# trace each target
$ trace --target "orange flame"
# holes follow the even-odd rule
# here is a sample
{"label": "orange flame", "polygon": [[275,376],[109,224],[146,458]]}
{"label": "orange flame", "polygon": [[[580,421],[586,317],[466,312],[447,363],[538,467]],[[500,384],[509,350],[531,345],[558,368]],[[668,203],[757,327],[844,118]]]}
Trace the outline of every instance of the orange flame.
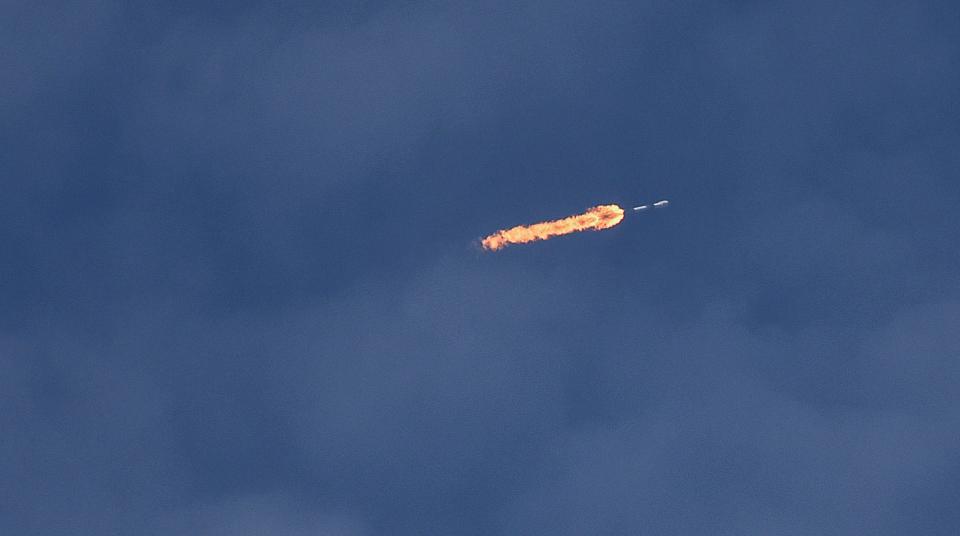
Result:
{"label": "orange flame", "polygon": [[617,205],[601,205],[592,208],[581,214],[553,221],[549,221],[526,226],[517,226],[510,229],[501,230],[483,239],[482,244],[485,249],[492,250],[498,250],[510,244],[526,243],[539,240],[544,240],[554,237],[591,229],[596,230],[608,229],[620,223],[624,217],[624,210]]}

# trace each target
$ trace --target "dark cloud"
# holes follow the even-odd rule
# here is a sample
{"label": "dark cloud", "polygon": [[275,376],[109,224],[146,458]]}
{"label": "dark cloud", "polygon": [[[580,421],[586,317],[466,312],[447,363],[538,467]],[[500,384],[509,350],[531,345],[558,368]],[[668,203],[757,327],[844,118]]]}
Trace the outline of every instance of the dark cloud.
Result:
{"label": "dark cloud", "polygon": [[[507,532],[618,533],[641,527],[654,532],[681,533],[773,532],[778,533],[853,533],[865,527],[882,533],[900,519],[922,517],[931,505],[909,504],[909,499],[956,462],[951,450],[959,422],[957,413],[936,404],[944,393],[930,393],[920,404],[887,394],[893,385],[919,395],[912,378],[902,376],[902,364],[883,373],[883,355],[912,355],[894,348],[866,349],[858,359],[824,346],[822,341],[793,341],[745,332],[723,306],[688,327],[666,328],[668,335],[646,340],[650,357],[628,377],[621,376],[627,357],[609,363],[601,389],[618,419],[609,425],[561,434],[542,462],[540,485],[528,491],[506,518]],[[923,363],[956,353],[944,345],[917,350],[917,370],[948,372],[953,367]],[[838,367],[858,371],[833,376],[825,360],[847,360]],[[790,375],[775,369],[789,359]]]}
{"label": "dark cloud", "polygon": [[201,504],[190,510],[176,513],[168,517],[163,526],[165,533],[187,533],[208,536],[279,534],[292,535],[352,536],[364,534],[364,529],[360,523],[342,514],[319,514],[307,505],[288,498],[269,494],[252,496],[231,497],[214,504]]}
{"label": "dark cloud", "polygon": [[[960,198],[955,101],[958,18],[950,2],[844,4],[550,3],[435,4],[426,2],[295,2],[282,9],[261,3],[2,3],[0,127],[0,246],[0,531],[18,534],[274,534],[904,533],[950,534],[956,525],[958,299],[955,207]],[[672,198],[670,210],[632,218],[614,229],[486,254],[472,241],[502,226],[558,216],[601,202],[649,201]]]}

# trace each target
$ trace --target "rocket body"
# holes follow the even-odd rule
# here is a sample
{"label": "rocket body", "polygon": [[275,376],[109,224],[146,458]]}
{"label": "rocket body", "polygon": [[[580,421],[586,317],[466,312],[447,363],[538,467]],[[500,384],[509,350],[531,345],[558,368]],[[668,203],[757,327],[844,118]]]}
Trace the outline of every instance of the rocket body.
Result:
{"label": "rocket body", "polygon": [[651,205],[643,205],[637,206],[632,208],[632,211],[637,212],[643,212],[648,210],[652,208],[663,208],[669,205],[669,200],[661,200],[656,202]]}

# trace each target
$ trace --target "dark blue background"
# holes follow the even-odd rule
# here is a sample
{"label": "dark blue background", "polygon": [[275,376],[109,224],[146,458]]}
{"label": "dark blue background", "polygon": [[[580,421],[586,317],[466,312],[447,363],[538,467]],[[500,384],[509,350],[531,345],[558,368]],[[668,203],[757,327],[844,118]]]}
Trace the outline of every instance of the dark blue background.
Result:
{"label": "dark blue background", "polygon": [[[960,224],[960,8],[956,2],[694,2],[686,1],[290,2],[280,8],[266,2],[29,2],[0,2],[0,532],[6,534],[449,534],[955,534],[960,521]],[[670,209],[631,217],[617,228],[483,254],[474,241],[499,228],[567,215],[599,203],[636,204],[671,198]]]}

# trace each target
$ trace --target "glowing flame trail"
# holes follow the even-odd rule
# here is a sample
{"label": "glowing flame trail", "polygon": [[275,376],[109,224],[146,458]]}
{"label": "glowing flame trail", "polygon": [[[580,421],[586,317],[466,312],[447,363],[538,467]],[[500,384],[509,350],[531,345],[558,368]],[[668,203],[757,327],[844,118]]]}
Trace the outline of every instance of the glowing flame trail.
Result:
{"label": "glowing flame trail", "polygon": [[549,221],[526,226],[519,226],[497,232],[483,239],[482,244],[485,249],[492,250],[498,250],[510,244],[526,243],[539,240],[544,240],[554,237],[591,229],[596,230],[608,229],[620,223],[624,217],[624,211],[619,205],[602,205],[591,208],[582,214],[553,221]]}

